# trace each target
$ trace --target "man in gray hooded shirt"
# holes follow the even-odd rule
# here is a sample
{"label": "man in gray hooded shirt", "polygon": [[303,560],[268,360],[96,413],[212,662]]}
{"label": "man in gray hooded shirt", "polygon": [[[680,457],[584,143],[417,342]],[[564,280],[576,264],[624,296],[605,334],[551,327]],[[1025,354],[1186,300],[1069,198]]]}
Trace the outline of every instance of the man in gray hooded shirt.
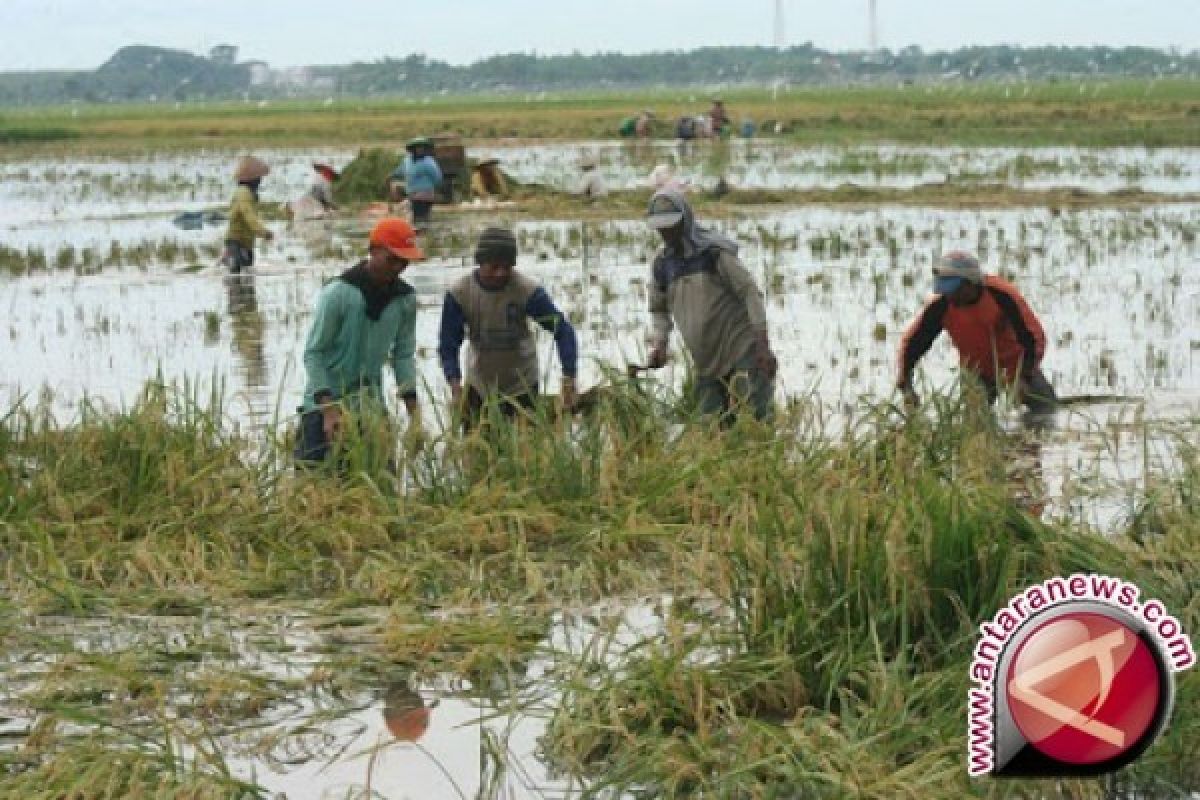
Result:
{"label": "man in gray hooded shirt", "polygon": [[677,325],[698,373],[695,385],[697,405],[703,414],[721,413],[723,422],[729,423],[735,403],[747,402],[759,421],[771,419],[777,361],[770,347],[762,293],[738,257],[736,243],[696,224],[691,207],[682,193],[668,188],[655,193],[650,202],[646,222],[662,236],[664,246],[654,260],[649,296],[652,330],[648,338],[648,367],[657,368],[665,364],[669,334]]}

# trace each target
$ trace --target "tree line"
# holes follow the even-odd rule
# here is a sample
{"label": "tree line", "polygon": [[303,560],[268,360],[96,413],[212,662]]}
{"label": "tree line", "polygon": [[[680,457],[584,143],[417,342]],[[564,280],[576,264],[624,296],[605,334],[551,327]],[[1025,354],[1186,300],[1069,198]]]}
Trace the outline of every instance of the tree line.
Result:
{"label": "tree line", "polygon": [[692,50],[635,54],[608,53],[555,55],[511,54],[493,56],[462,67],[417,54],[337,66],[321,66],[281,71],[260,62],[236,62],[236,48],[226,45],[215,48],[208,56],[149,46],[123,47],[97,70],[0,73],[0,106],[120,102],[173,102],[301,97],[411,95],[508,91],[514,92],[697,86],[840,85],[898,82],[1048,80],[1059,78],[1194,77],[1200,75],[1200,51],[1184,53],[1140,47],[966,47],[951,51],[926,52],[917,46],[873,52],[831,52],[806,44],[780,49],[761,47],[709,47]]}

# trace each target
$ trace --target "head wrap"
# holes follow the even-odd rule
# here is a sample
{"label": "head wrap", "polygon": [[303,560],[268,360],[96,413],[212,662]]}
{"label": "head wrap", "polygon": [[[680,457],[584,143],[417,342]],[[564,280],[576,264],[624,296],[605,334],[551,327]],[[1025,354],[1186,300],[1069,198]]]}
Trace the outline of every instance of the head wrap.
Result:
{"label": "head wrap", "polygon": [[517,254],[517,243],[514,234],[509,230],[497,227],[488,227],[481,233],[475,249],[475,262],[481,265],[487,263],[511,266],[515,265]]}

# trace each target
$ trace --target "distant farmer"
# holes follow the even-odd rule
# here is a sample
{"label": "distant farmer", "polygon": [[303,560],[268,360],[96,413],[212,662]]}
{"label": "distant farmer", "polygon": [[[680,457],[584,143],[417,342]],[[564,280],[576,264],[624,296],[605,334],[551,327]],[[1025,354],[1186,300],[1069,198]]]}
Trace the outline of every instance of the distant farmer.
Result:
{"label": "distant farmer", "polygon": [[643,109],[636,115],[623,119],[618,130],[619,134],[624,137],[648,138],[651,134],[655,116],[652,109]]}
{"label": "distant farmer", "polygon": [[595,161],[589,158],[584,158],[579,165],[582,175],[581,180],[576,193],[590,199],[600,198],[608,195],[608,188],[603,178],[597,170]]}
{"label": "distant farmer", "polygon": [[406,145],[407,154],[401,164],[392,174],[393,179],[403,181],[408,200],[411,205],[414,224],[421,226],[429,222],[436,195],[443,182],[443,174],[433,155],[433,142],[425,137],[418,137],[409,141]]}
{"label": "distant farmer", "polygon": [[[566,408],[574,406],[577,345],[575,330],[537,282],[516,270],[517,244],[513,232],[493,226],[482,231],[475,250],[476,270],[456,281],[445,295],[439,333],[439,357],[456,406],[465,410],[464,422],[468,428],[477,422],[486,400],[494,398],[503,414],[512,418],[520,408],[533,408],[539,391],[539,367],[530,319],[553,335],[562,371],[561,401]],[[464,391],[459,355],[464,339],[470,342]]]}
{"label": "distant farmer", "polygon": [[315,175],[313,182],[302,197],[288,205],[294,219],[311,219],[321,217],[337,209],[333,194],[333,184],[341,175],[329,165],[322,163],[314,163],[313,167]]}
{"label": "distant farmer", "polygon": [[655,119],[655,114],[653,110],[648,108],[643,110],[636,116],[635,127],[635,135],[639,138],[647,138],[651,136]]}
{"label": "distant farmer", "polygon": [[650,188],[654,191],[668,189],[685,193],[690,186],[687,182],[676,177],[673,168],[668,164],[660,163],[652,170],[647,179]]}
{"label": "distant farmer", "polygon": [[955,251],[939,257],[934,264],[934,295],[904,334],[900,348],[898,387],[910,402],[918,400],[911,384],[913,369],[944,329],[959,352],[960,366],[981,381],[990,403],[996,399],[1001,381],[1017,388],[1019,400],[1033,412],[1051,411],[1058,401],[1055,392],[1040,368],[1045,349],[1045,335],[1038,319],[1015,287],[997,276],[984,274],[976,257],[970,253]]}
{"label": "distant farmer", "polygon": [[316,176],[307,193],[327,211],[337,210],[333,192],[333,184],[341,175],[331,166],[324,163],[314,163],[313,168]]}
{"label": "distant farmer", "polygon": [[424,258],[411,223],[392,217],[379,220],[369,235],[368,257],[329,282],[319,294],[303,357],[307,378],[303,399],[301,432],[295,453],[300,464],[323,462],[342,433],[342,409],[351,407],[363,417],[373,414],[378,418],[386,417],[382,388],[382,366],[388,361],[393,367],[397,388],[408,413],[410,435],[419,436],[420,424],[416,390],[415,353],[416,298],[413,289],[400,277],[411,262]]}
{"label": "distant farmer", "polygon": [[485,199],[502,199],[508,196],[508,188],[506,178],[498,166],[499,160],[493,157],[481,159],[473,168],[471,180],[471,192],[474,197]]}
{"label": "distant farmer", "polygon": [[716,135],[722,135],[732,123],[726,110],[722,99],[714,99],[708,115],[712,133]]}
{"label": "distant farmer", "polygon": [[746,402],[758,420],[771,419],[777,360],[770,348],[763,295],[738,257],[736,243],[696,224],[692,209],[680,191],[667,189],[656,192],[649,203],[647,223],[658,231],[665,245],[654,259],[648,304],[652,319],[648,365],[654,369],[665,365],[670,331],[677,325],[697,371],[695,390],[698,407],[705,414],[720,413],[724,425],[732,422],[734,408]]}
{"label": "distant farmer", "polygon": [[245,156],[238,161],[234,175],[237,185],[230,205],[228,226],[225,238],[222,262],[231,272],[236,274],[254,265],[256,239],[272,240],[273,234],[261,221],[257,213],[258,193],[262,178],[269,174],[270,168],[264,161],[252,156]]}
{"label": "distant farmer", "polygon": [[684,115],[677,120],[675,128],[675,134],[678,139],[684,141],[689,141],[697,137],[696,126],[696,118],[692,115]]}

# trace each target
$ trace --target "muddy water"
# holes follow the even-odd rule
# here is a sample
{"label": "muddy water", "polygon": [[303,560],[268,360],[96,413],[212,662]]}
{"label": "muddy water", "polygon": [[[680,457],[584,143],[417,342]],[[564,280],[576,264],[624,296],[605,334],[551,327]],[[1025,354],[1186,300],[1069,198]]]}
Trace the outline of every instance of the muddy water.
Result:
{"label": "muddy water", "polygon": [[[217,150],[164,157],[154,154],[116,158],[96,158],[78,157],[30,160],[0,163],[0,203],[5,207],[4,229],[15,233],[33,222],[74,222],[85,219],[111,219],[119,216],[153,213],[174,214],[184,210],[227,204],[231,189],[233,164],[241,153]],[[315,148],[301,151],[272,149],[258,153],[273,167],[264,187],[264,195],[270,200],[286,200],[300,195],[312,180],[314,160],[345,165],[354,155],[353,151],[340,148]]]}
{"label": "muddy water", "polygon": [[[612,188],[647,188],[650,170],[657,164],[670,164],[681,179],[708,188],[721,176],[737,187],[785,189],[831,188],[846,184],[869,187],[907,188],[928,183],[990,183],[1030,189],[1077,188],[1093,191],[1136,189],[1172,194],[1200,192],[1200,148],[975,148],[895,146],[857,147],[799,147],[773,138],[713,143],[583,141],[531,145],[481,144],[468,147],[470,157],[497,156],[503,169],[519,180],[572,189],[580,182],[580,162],[591,159]],[[165,158],[155,154],[119,158],[69,158],[0,162],[0,202],[6,211],[2,226],[8,235],[18,234],[32,223],[57,223],[155,213],[169,216],[184,211],[223,205],[228,201],[230,173],[238,152],[215,150]],[[343,167],[356,155],[351,148],[314,148],[310,149],[269,149],[258,152],[273,168],[262,188],[263,199],[279,203],[300,196],[312,180],[311,163],[319,160]]]}
{"label": "muddy water", "polygon": [[[184,756],[197,754],[197,743],[216,753],[234,776],[258,785],[274,800],[318,800],[353,797],[412,798],[558,798],[578,795],[579,783],[551,772],[538,756],[539,741],[557,698],[555,671],[561,663],[573,668],[583,660],[616,666],[630,648],[661,633],[670,600],[657,601],[635,600],[556,613],[529,660],[502,674],[480,674],[476,681],[444,674],[419,675],[379,656],[378,642],[387,619],[387,609],[357,608],[351,621],[282,610],[275,606],[250,607],[232,615],[209,611],[195,617],[143,616],[89,621],[65,617],[24,618],[0,665],[5,687],[0,691],[0,753],[19,742],[39,718],[24,702],[67,652],[87,655],[62,684],[51,679],[69,707],[72,694],[85,698],[96,686],[110,686],[102,695],[115,702],[110,730],[103,723],[74,725],[74,733],[143,731],[153,738],[158,720],[124,709],[103,665],[133,656],[170,690],[166,701]],[[226,696],[219,687],[233,687]]]}
{"label": "muddy water", "polygon": [[[566,783],[549,775],[534,754],[544,726],[537,713],[511,714],[525,686],[528,690],[547,662],[532,663],[518,686],[471,686],[469,681],[448,676],[419,679],[371,655],[385,609],[361,609],[353,628],[337,628],[336,621],[262,607],[238,616],[157,616],[89,621],[70,618],[23,620],[34,637],[26,647],[13,640],[0,664],[5,689],[0,691],[0,752],[19,744],[39,717],[25,706],[26,693],[34,692],[67,651],[87,655],[70,677],[71,692],[111,683],[92,664],[133,655],[169,686],[168,704],[184,755],[197,753],[195,741],[218,754],[233,775],[264,788],[268,798],[294,800],[380,796],[384,798],[460,798],[464,796],[564,796]],[[116,709],[106,733],[143,729],[154,737],[156,723],[136,714],[126,719]],[[258,686],[258,697],[229,694],[227,707],[212,703],[218,685]],[[84,736],[95,727],[80,723],[73,731]],[[258,711],[237,713],[239,702]]]}
{"label": "muddy water", "polygon": [[1101,191],[1134,188],[1166,193],[1200,192],[1200,151],[1192,148],[1123,148],[1089,149],[1054,147],[1032,148],[970,148],[891,146],[853,148],[839,147],[798,147],[770,139],[734,140],[724,144],[709,142],[589,142],[481,147],[478,152],[500,158],[502,167],[520,180],[544,183],[569,189],[579,182],[579,162],[590,158],[611,187],[631,189],[648,187],[649,172],[658,164],[670,164],[681,179],[708,188],[722,175],[736,187],[783,189],[833,188],[845,184],[869,187],[909,188],[926,183],[997,183],[1017,188],[1044,189],[1062,187]]}
{"label": "muddy water", "polygon": [[[932,253],[955,246],[981,249],[989,267],[1014,279],[1046,325],[1050,343],[1044,369],[1061,394],[1113,393],[1148,398],[1156,403],[1184,403],[1200,394],[1200,250],[1196,243],[1200,206],[1180,205],[1141,211],[1092,211],[1058,215],[1045,211],[965,212],[901,208],[748,213],[720,225],[742,244],[742,257],[765,289],[772,336],[781,361],[780,397],[814,394],[833,404],[887,396],[894,379],[894,357],[901,332],[925,299]],[[0,281],[0,307],[5,311],[5,371],[0,377],[0,400],[11,402],[19,394],[47,387],[57,408],[70,412],[85,394],[113,403],[128,401],[145,380],[155,377],[219,379],[262,420],[276,406],[290,412],[302,386],[301,354],[314,299],[321,284],[351,263],[306,257],[306,240],[291,232],[265,249],[256,275],[234,281],[213,270],[194,275],[160,268],[86,276],[43,274]],[[539,279],[580,330],[584,384],[601,379],[602,367],[641,359],[646,325],[645,288],[655,240],[637,221],[607,223],[520,221],[516,225],[523,246],[519,267]],[[466,246],[434,252],[434,263],[412,267],[407,275],[419,292],[418,359],[427,402],[439,402],[443,389],[436,353],[438,308],[445,285],[465,271]],[[945,384],[953,375],[952,351],[944,342],[925,361],[925,374],[933,385]],[[467,216],[443,221],[447,227],[461,226],[464,243],[487,221]],[[557,382],[551,342],[542,336],[542,361],[550,388]],[[124,232],[166,229],[125,221]],[[655,377],[678,381],[683,370],[677,365]],[[199,241],[205,232],[185,232],[180,235]]]}

